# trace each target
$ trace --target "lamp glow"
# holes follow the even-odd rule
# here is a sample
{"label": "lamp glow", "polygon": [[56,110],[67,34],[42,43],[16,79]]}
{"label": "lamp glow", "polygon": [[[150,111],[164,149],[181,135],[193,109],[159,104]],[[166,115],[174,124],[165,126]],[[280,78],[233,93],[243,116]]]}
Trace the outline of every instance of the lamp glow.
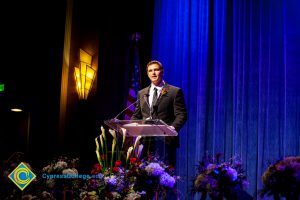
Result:
{"label": "lamp glow", "polygon": [[19,108],[11,108],[11,111],[14,112],[22,112],[23,110]]}
{"label": "lamp glow", "polygon": [[95,79],[96,71],[91,65],[92,61],[92,56],[87,53],[81,49],[80,50],[80,62],[79,67],[75,67],[74,73],[76,84],[76,89],[80,99],[87,99],[89,93],[93,85],[94,79]]}

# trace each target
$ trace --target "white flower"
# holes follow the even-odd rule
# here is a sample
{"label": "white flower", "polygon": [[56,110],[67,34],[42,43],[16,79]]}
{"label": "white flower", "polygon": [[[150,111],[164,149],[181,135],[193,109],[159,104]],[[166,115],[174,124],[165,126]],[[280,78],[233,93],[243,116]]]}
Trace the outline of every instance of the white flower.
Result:
{"label": "white flower", "polygon": [[87,197],[87,191],[84,191],[79,194],[80,199],[85,199],[83,198]]}
{"label": "white flower", "polygon": [[92,192],[88,192],[88,199],[93,200],[99,200],[100,199],[96,192],[97,191],[90,191]]}
{"label": "white flower", "polygon": [[62,174],[73,175],[77,175],[78,173],[78,171],[74,168],[70,169],[72,168],[67,168],[69,169],[64,169],[62,172]]}
{"label": "white flower", "polygon": [[52,188],[55,186],[55,179],[48,179],[50,180],[46,180],[46,183],[47,187]]}
{"label": "white flower", "polygon": [[45,198],[52,199],[53,198],[52,194],[46,191],[43,191],[41,195],[43,197],[41,198]]}
{"label": "white flower", "polygon": [[51,172],[53,169],[53,165],[51,164],[52,165],[48,165],[45,167],[43,169],[44,172],[51,173]]}
{"label": "white flower", "polygon": [[127,195],[124,200],[137,200],[141,198],[141,195],[138,193],[131,193],[127,194]]}
{"label": "white flower", "polygon": [[67,167],[67,163],[64,161],[59,161],[55,164],[54,169],[57,170],[62,170],[66,168]]}
{"label": "white flower", "polygon": [[86,192],[88,191],[84,191],[80,193],[80,199],[87,199],[94,200],[98,200],[100,199],[99,196],[98,196],[96,191]]}
{"label": "white flower", "polygon": [[109,129],[109,130],[110,133],[115,140],[116,136],[115,130]]}
{"label": "white flower", "polygon": [[113,199],[118,199],[122,196],[117,192],[114,191],[112,192],[111,193],[113,197]]}

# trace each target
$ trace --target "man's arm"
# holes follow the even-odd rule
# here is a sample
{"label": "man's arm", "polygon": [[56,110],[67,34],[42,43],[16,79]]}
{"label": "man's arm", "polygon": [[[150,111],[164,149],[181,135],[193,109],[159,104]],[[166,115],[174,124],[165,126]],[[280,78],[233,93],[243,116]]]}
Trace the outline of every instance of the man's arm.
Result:
{"label": "man's arm", "polygon": [[174,102],[174,109],[175,119],[172,124],[171,126],[172,126],[177,130],[175,131],[179,131],[185,123],[187,119],[187,112],[183,93],[181,89],[179,89],[175,97]]}

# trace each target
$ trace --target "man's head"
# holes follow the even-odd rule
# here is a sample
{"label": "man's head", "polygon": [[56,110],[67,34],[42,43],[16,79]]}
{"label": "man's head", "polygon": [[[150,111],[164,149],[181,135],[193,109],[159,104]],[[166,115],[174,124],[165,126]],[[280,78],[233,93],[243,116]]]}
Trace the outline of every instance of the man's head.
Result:
{"label": "man's head", "polygon": [[158,85],[162,82],[163,78],[164,70],[162,65],[159,61],[153,60],[154,61],[150,61],[147,65],[147,74],[149,78],[154,85]]}

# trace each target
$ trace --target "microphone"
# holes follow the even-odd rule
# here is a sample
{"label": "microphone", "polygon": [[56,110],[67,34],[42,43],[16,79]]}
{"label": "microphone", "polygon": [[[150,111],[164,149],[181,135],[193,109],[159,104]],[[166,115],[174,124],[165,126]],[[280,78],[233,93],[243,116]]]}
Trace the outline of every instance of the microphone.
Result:
{"label": "microphone", "polygon": [[152,108],[148,102],[146,98],[150,96],[150,94],[146,94],[144,95],[145,101],[149,109],[150,113],[148,114],[150,114],[149,118],[145,119],[148,120],[150,120],[148,119],[152,120],[152,110],[153,112]]}
{"label": "microphone", "polygon": [[[141,98],[144,98],[149,96],[149,94],[144,94],[143,97],[138,98],[137,100],[128,106],[119,113],[112,119],[117,120],[119,120],[117,118],[125,111],[129,108],[135,104],[139,101],[140,101]],[[148,103],[146,100],[147,104],[148,104]]]}

